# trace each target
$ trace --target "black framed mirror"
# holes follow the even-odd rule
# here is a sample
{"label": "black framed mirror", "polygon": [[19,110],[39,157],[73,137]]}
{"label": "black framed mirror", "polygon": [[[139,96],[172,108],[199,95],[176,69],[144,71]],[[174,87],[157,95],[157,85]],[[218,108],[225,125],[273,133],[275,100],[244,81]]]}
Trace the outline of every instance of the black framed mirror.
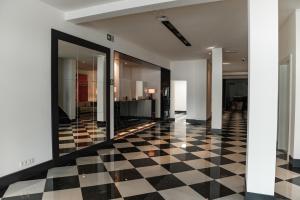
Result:
{"label": "black framed mirror", "polygon": [[52,29],[52,44],[51,61],[52,69],[51,73],[52,87],[52,120],[53,160],[76,153],[110,140],[110,49],[105,47],[74,36]]}

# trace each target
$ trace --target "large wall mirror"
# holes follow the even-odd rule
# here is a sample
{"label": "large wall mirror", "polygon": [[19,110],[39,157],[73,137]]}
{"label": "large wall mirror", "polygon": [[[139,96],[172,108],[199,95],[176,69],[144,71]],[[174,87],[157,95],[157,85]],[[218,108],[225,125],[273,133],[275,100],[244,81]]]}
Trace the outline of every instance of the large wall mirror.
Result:
{"label": "large wall mirror", "polygon": [[108,80],[110,51],[106,48],[98,45],[66,34],[53,30],[52,35],[52,82],[53,92],[52,96],[53,116],[53,132],[54,156],[58,157],[66,155],[91,146],[97,144],[105,142],[109,139],[109,110],[107,109],[109,102],[109,84]]}

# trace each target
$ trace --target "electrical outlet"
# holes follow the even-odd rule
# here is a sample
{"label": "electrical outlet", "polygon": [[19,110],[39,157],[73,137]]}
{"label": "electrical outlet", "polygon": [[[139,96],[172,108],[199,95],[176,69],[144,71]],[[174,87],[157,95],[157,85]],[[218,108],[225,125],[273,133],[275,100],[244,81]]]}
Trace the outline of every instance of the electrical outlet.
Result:
{"label": "electrical outlet", "polygon": [[35,159],[33,158],[29,158],[31,159],[24,160],[20,162],[20,167],[27,167],[33,165],[35,163]]}

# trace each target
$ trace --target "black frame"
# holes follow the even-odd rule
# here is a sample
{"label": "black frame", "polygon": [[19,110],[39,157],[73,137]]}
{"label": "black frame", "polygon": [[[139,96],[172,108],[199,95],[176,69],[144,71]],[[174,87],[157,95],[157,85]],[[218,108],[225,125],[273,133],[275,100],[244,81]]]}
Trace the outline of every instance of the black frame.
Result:
{"label": "black frame", "polygon": [[110,141],[110,67],[111,63],[110,58],[111,52],[109,48],[105,47],[89,41],[62,32],[51,28],[51,102],[52,106],[51,110],[52,116],[52,154],[54,162],[58,162],[63,160],[72,159],[78,155],[95,148],[103,143],[93,145],[89,147],[79,150],[63,156],[59,156],[59,149],[58,128],[59,124],[58,101],[58,41],[60,40],[64,41],[98,51],[106,54],[106,133],[107,133],[105,142]]}

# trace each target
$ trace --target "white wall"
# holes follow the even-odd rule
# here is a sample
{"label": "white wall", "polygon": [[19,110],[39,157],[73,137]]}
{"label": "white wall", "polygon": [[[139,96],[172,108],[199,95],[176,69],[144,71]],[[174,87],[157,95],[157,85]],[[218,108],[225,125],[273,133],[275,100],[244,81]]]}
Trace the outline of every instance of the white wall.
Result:
{"label": "white wall", "polygon": [[174,88],[174,81],[183,80],[187,81],[187,119],[202,120],[206,120],[207,118],[206,112],[207,78],[207,61],[203,59],[199,60],[174,61],[171,61],[171,108],[170,110],[171,114],[171,118],[174,118],[175,105]]}
{"label": "white wall", "polygon": [[296,22],[296,33],[295,31],[296,39],[295,37],[296,42],[296,46],[294,63],[294,67],[293,71],[294,75],[293,79],[294,89],[294,110],[295,110],[293,122],[294,122],[293,138],[291,150],[291,154],[294,159],[300,159],[300,108],[300,59],[300,10],[296,10],[295,14]]}
{"label": "white wall", "polygon": [[[35,159],[35,165],[52,159],[51,114],[51,27],[59,30],[117,50],[152,63],[169,68],[169,60],[125,40],[115,37],[115,42],[112,43],[106,40],[106,33],[102,33],[87,27],[77,25],[64,21],[63,13],[45,4],[38,0],[28,0],[24,1],[14,0],[0,0],[0,58],[1,62],[0,73],[0,89],[2,97],[0,105],[0,121],[2,122],[0,128],[1,137],[0,144],[0,157],[1,161],[0,170],[0,177],[21,170],[20,163],[23,160],[33,158]],[[6,155],[9,149],[9,156]]]}
{"label": "white wall", "polygon": [[[290,127],[289,125],[290,133],[290,152],[291,156],[295,159],[300,159],[300,126],[299,122],[300,118],[300,103],[299,105],[300,97],[300,70],[296,70],[300,68],[300,36],[299,38],[300,30],[300,10],[296,10],[280,28],[279,35],[279,51],[280,63],[285,63],[289,60],[290,64],[290,78],[291,76],[290,85],[291,85],[290,92],[291,93],[290,98]],[[289,59],[290,55],[291,57],[290,61]]]}
{"label": "white wall", "polygon": [[174,107],[175,111],[186,111],[187,109],[187,81],[174,81],[174,93],[175,97],[174,102],[175,103]]}

